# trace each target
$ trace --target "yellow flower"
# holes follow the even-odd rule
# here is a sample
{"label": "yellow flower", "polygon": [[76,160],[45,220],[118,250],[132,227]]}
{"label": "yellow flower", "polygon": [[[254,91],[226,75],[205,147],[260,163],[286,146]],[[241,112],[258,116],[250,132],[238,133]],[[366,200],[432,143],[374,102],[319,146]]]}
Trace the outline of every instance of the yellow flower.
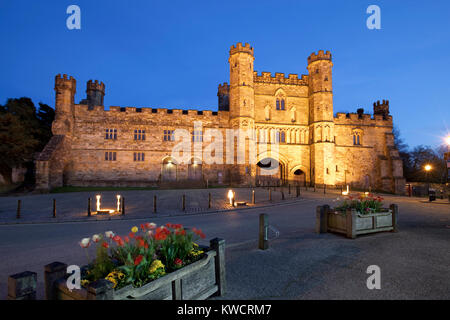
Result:
{"label": "yellow flower", "polygon": [[85,287],[89,284],[89,280],[84,279],[82,281],[81,279],[81,284],[84,288]]}
{"label": "yellow flower", "polygon": [[117,285],[117,282],[115,278],[113,277],[107,276],[105,279],[113,283],[114,284],[113,287],[114,289]]}
{"label": "yellow flower", "polygon": [[138,232],[138,228],[135,226],[130,230],[134,233],[137,233]]}
{"label": "yellow flower", "polygon": [[154,273],[155,272],[159,269],[162,268],[164,272],[165,267],[160,260],[154,260],[151,264],[149,270],[150,273]]}

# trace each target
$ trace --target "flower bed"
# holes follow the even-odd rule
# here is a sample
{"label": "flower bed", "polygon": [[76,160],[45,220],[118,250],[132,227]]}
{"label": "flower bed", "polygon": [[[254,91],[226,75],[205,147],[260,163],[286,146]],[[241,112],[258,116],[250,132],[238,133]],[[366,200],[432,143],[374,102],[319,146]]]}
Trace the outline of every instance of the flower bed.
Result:
{"label": "flower bed", "polygon": [[[56,279],[54,286],[56,290],[55,298],[60,299],[204,299],[214,294],[223,294],[225,286],[224,251],[224,240],[214,239],[210,241],[210,247],[201,247],[194,242],[205,236],[201,230],[195,228],[189,229],[177,224],[169,224],[157,227],[154,223],[147,223],[137,227],[133,227],[128,235],[124,236],[115,235],[111,230],[103,235],[99,234],[81,240],[80,245],[86,252],[88,259],[88,263],[81,271],[81,289],[71,291],[67,288],[66,279]],[[93,251],[91,247],[95,247],[95,259],[89,259],[89,251]]]}
{"label": "flower bed", "polygon": [[332,232],[344,234],[349,238],[355,238],[359,235],[378,232],[387,231],[397,232],[397,228],[398,206],[392,203],[389,208],[383,207],[382,198],[374,196],[370,194],[363,194],[358,197],[350,196],[342,201],[342,203],[334,208],[331,208],[327,205],[317,207],[316,216],[316,232],[321,233],[328,232]]}

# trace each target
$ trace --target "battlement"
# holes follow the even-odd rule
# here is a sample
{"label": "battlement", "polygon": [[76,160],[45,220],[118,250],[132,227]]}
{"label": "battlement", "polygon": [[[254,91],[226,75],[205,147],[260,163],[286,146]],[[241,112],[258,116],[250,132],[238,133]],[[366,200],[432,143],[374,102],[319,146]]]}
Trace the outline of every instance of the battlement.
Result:
{"label": "battlement", "polygon": [[225,82],[226,83],[220,84],[219,83],[218,90],[218,95],[227,95],[229,92],[229,84]]}
{"label": "battlement", "polygon": [[250,46],[250,44],[246,43],[244,45],[240,42],[235,45],[231,46],[230,51],[230,55],[232,55],[240,52],[244,52],[249,54],[253,56],[254,55],[254,51],[253,47]]}
{"label": "battlement", "polygon": [[96,91],[101,91],[103,94],[105,91],[105,86],[103,82],[98,83],[100,82],[97,80],[94,81],[90,80],[87,83],[87,91],[91,91],[89,90]]}
{"label": "battlement", "polygon": [[289,74],[287,78],[284,73],[280,73],[276,72],[274,76],[269,72],[263,72],[259,76],[257,71],[254,71],[254,82],[271,83],[279,84],[300,85],[307,85],[307,81],[308,77],[306,75],[302,75],[300,80],[298,77],[298,74]]}
{"label": "battlement", "polygon": [[387,118],[389,114],[389,100],[382,100],[382,102],[380,102],[379,100],[373,104],[374,111],[374,115],[380,115],[385,118]]}
{"label": "battlement", "polygon": [[184,115],[191,116],[217,116],[219,113],[219,111],[207,110],[194,110],[162,108],[140,107],[130,107],[110,106],[108,111],[104,106],[96,105],[91,108],[86,108],[86,104],[77,104],[75,106],[78,113],[88,115],[94,113],[94,114],[101,113],[111,113],[118,114],[131,115],[135,114],[139,117],[143,114],[163,115],[165,117],[176,117]]}
{"label": "battlement", "polygon": [[381,115],[374,114],[373,117],[369,114],[355,113],[346,113],[338,112],[334,118],[335,124],[360,125],[385,125],[389,126],[392,125],[392,118],[393,117],[389,116],[385,118]]}
{"label": "battlement", "polygon": [[332,56],[330,52],[328,51],[324,52],[323,50],[319,50],[317,54],[314,51],[308,58],[308,64],[310,64],[315,61],[322,60],[327,60],[331,61],[332,60]]}
{"label": "battlement", "polygon": [[55,76],[55,91],[57,88],[64,89],[71,89],[75,91],[76,87],[76,81],[71,75],[69,78],[67,74],[63,74],[61,77],[61,74],[59,74]]}

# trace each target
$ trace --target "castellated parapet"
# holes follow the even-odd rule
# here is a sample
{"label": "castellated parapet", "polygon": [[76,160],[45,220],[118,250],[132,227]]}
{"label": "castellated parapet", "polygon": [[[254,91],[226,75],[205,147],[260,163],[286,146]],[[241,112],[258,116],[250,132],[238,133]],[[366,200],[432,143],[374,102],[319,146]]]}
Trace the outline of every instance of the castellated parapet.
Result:
{"label": "castellated parapet", "polygon": [[70,78],[67,74],[63,74],[61,77],[61,74],[59,74],[55,76],[55,90],[60,89],[69,90],[73,92],[74,94],[76,91],[76,81],[71,75]]}
{"label": "castellated parapet", "polygon": [[310,64],[315,61],[322,60],[327,60],[332,61],[332,56],[330,52],[328,51],[327,50],[324,54],[324,50],[319,50],[317,54],[314,51],[308,58],[308,64]]}
{"label": "castellated parapet", "polygon": [[239,52],[249,53],[250,55],[254,55],[254,49],[249,45],[251,44],[245,43],[244,45],[240,42],[235,45],[231,46],[229,54],[232,55]]}
{"label": "castellated parapet", "polygon": [[387,118],[389,114],[389,100],[382,100],[381,104],[379,100],[373,104],[374,112],[374,114],[383,116],[383,118]]}
{"label": "castellated parapet", "polygon": [[[105,84],[98,80],[89,80],[86,85],[86,98],[75,104],[76,80],[72,77],[57,75],[55,79],[55,120],[52,125],[53,138],[37,158],[36,166],[37,188],[48,189],[64,185],[83,186],[156,186],[178,184],[188,186],[219,185],[229,184],[254,185],[265,183],[294,183],[302,185],[333,186],[339,185],[400,193],[404,191],[402,164],[393,141],[393,118],[389,114],[389,101],[375,102],[373,117],[361,108],[355,113],[338,113],[334,116],[333,104],[331,52],[321,50],[308,56],[307,75],[263,72],[259,75],[254,69],[254,49],[247,43],[238,43],[229,50],[230,80],[217,87],[218,107],[212,110],[183,108],[116,106],[104,107]],[[227,163],[227,134],[231,129],[254,129],[257,144],[257,163],[249,162],[250,157],[245,156],[245,163]],[[197,162],[195,168],[190,164],[174,164],[171,153],[180,141],[174,141],[173,132],[183,128],[190,144],[192,158]],[[205,138],[208,128],[223,134],[223,163],[205,162],[205,153],[213,139],[217,144],[222,140]],[[268,174],[258,162],[268,158],[275,158],[279,164],[279,171]],[[277,150],[269,153],[264,145],[279,142]],[[197,142],[202,142],[199,156]],[[235,144],[235,157],[238,150]]]}

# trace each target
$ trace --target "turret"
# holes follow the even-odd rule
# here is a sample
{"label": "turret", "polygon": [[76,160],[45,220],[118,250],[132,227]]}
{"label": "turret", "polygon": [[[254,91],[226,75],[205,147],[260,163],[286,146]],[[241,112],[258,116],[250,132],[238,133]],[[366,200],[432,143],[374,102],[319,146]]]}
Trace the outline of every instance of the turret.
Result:
{"label": "turret", "polygon": [[253,73],[254,51],[252,47],[248,44],[237,43],[237,45],[231,47],[229,60],[230,68],[229,104],[230,114],[230,120],[240,117],[239,122],[243,118],[251,118],[252,122],[254,118],[254,100]]}
{"label": "turret", "polygon": [[218,94],[217,92],[218,100],[218,107],[219,111],[229,111],[229,87],[228,83],[222,83],[224,84],[219,84],[218,89]]}
{"label": "turret", "polygon": [[52,131],[54,135],[62,135],[71,134],[73,125],[73,120],[74,98],[76,91],[76,81],[72,76],[68,77],[65,73],[62,77],[59,73],[55,78],[55,87],[54,89],[56,93],[55,108],[55,120],[52,125]]}
{"label": "turret", "polygon": [[383,117],[383,119],[387,119],[387,117],[389,114],[389,100],[383,100],[381,104],[379,100],[373,104],[374,108],[374,115],[382,115]]}
{"label": "turret", "polygon": [[332,65],[333,67],[331,52],[321,50],[317,53],[312,53],[308,58],[308,69],[309,75],[308,79],[309,91],[309,116],[311,144],[311,177],[315,184],[322,185],[334,185],[335,181],[335,165],[334,156],[335,152],[334,137],[335,136],[334,129],[333,101],[332,84]]}

